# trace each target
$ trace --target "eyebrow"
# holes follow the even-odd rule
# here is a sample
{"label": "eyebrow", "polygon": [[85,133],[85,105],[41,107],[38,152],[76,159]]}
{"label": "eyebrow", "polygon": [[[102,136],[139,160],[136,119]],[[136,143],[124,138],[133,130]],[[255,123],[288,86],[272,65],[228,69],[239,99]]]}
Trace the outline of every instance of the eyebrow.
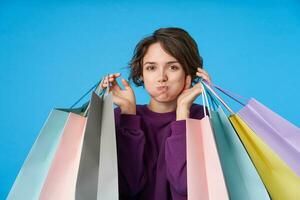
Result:
{"label": "eyebrow", "polygon": [[[168,62],[167,63],[167,64],[180,63],[177,61],[170,61]],[[149,64],[156,64],[156,62],[148,62],[144,63],[144,65]]]}

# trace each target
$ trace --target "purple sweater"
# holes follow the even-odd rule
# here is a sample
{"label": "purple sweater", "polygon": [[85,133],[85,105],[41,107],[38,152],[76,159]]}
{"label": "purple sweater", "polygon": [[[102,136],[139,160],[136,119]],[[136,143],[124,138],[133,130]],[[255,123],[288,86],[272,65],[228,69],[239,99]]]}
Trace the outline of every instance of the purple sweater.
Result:
{"label": "purple sweater", "polygon": [[[119,107],[115,108],[115,117],[117,137],[118,166],[119,170],[119,191],[121,200],[187,200],[187,183],[186,160],[186,131],[185,120],[180,120],[176,121],[176,111],[165,113],[157,113],[152,111],[145,105],[137,105],[137,115],[121,114]],[[204,117],[202,105],[192,104],[190,111],[190,118],[199,119]]]}

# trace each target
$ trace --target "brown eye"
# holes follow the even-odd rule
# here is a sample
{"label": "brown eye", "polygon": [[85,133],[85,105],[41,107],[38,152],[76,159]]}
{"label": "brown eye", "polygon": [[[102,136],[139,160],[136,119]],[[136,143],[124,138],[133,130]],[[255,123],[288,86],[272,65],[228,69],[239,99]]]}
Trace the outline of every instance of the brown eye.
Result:
{"label": "brown eye", "polygon": [[148,66],[147,65],[146,70],[150,71],[148,70],[154,70],[155,66]]}
{"label": "brown eye", "polygon": [[178,69],[179,68],[175,65],[172,65],[170,68],[174,71]]}

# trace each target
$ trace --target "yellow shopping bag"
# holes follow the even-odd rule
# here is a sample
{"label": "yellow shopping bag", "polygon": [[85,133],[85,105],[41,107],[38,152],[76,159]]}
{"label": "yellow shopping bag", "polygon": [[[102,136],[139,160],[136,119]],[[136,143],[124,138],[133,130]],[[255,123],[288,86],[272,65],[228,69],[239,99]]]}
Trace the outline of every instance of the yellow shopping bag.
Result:
{"label": "yellow shopping bag", "polygon": [[255,166],[267,189],[270,194],[271,198],[275,200],[300,200],[300,177],[297,176],[274,151],[259,138],[248,126],[238,115],[235,114],[228,117],[236,131],[245,147]]}

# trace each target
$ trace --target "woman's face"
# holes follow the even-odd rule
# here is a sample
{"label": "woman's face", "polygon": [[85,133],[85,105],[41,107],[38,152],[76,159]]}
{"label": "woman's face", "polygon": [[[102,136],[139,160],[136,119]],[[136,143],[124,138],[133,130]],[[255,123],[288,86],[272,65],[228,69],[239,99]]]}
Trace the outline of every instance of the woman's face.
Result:
{"label": "woman's face", "polygon": [[172,56],[167,53],[162,47],[159,42],[154,44],[150,45],[143,59],[143,75],[142,79],[144,82],[145,88],[151,97],[153,99],[159,102],[168,102],[176,100],[178,96],[182,91],[184,87],[185,81],[185,73],[183,68],[181,64]]}

